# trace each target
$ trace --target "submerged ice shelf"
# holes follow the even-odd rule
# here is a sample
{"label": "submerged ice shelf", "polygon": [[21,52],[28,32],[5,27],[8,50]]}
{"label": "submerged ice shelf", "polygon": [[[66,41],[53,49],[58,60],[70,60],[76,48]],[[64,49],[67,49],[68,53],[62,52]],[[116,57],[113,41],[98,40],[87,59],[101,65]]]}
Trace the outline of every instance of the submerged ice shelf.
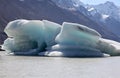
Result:
{"label": "submerged ice shelf", "polygon": [[120,55],[120,43],[112,40],[104,39],[101,36],[96,30],[89,28],[86,26],[80,24],[65,22],[61,25],[58,24],[50,21],[44,20],[31,20],[17,19],[19,20],[12,21],[7,25],[4,31],[8,36],[9,37],[5,40],[3,46],[2,44],[2,49],[6,50],[6,51],[14,53],[16,55],[31,55],[50,56],[62,56],[79,57],[100,57],[104,56],[104,53],[109,55],[114,56]]}

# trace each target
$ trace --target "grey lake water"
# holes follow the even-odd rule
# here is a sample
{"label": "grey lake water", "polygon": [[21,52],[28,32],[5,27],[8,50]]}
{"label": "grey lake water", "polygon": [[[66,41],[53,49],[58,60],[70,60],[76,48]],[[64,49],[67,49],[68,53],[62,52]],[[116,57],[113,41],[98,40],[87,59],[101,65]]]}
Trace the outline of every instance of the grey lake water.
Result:
{"label": "grey lake water", "polygon": [[5,52],[0,52],[0,78],[120,78],[120,55],[119,57],[115,57],[97,58],[74,58],[56,57],[46,57],[28,56],[22,56],[6,55]]}

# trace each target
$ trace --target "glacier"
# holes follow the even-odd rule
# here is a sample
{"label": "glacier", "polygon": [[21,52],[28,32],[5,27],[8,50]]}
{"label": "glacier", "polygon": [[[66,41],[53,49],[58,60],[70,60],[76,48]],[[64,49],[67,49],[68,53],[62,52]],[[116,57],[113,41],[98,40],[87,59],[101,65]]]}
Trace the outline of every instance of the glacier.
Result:
{"label": "glacier", "polygon": [[112,40],[102,38],[102,36],[95,30],[83,25],[75,23],[65,22],[64,21],[62,25],[46,20],[31,20],[20,19],[16,20],[9,22],[4,30],[8,37],[4,42],[3,46],[2,44],[2,49],[3,49],[7,52],[13,53],[16,55],[30,55],[49,56],[54,56],[59,57],[57,56],[70,57],[94,57],[113,56],[119,56],[120,54],[120,43]]}

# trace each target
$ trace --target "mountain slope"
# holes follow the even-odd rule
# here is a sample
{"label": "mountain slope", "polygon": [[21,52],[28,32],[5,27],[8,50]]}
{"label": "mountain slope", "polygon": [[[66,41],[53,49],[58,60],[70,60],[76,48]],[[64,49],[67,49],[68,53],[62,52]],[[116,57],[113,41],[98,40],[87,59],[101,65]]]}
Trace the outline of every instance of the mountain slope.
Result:
{"label": "mountain slope", "polygon": [[84,15],[80,12],[75,10],[76,11],[68,10],[64,9],[59,7],[53,2],[50,0],[10,0],[12,1],[8,0],[0,0],[0,28],[1,26],[0,35],[0,40],[1,40],[0,42],[1,44],[6,37],[4,33],[3,32],[4,27],[6,26],[8,22],[16,19],[28,19],[37,20],[37,19],[39,20],[44,19],[48,20],[61,24],[65,21],[68,22],[80,23],[81,24],[86,25],[91,28],[95,29],[101,33],[103,37],[111,39],[118,41],[119,41],[119,38],[111,32],[108,30],[104,28],[100,25],[96,23]]}
{"label": "mountain slope", "polygon": [[[108,28],[111,26],[116,25],[118,26],[118,22],[116,22],[115,18],[114,21],[115,21],[113,25],[112,23],[111,25],[108,23],[111,23],[111,21],[109,20],[106,21],[106,17],[107,19],[106,15],[103,15],[98,12],[94,7],[90,5],[86,5],[79,0],[68,0],[70,1],[66,0],[51,0],[53,1],[60,7],[71,11],[75,11],[79,13],[75,14],[79,16],[81,14],[82,14],[88,18],[89,19],[95,22],[91,22],[91,23],[95,23],[96,22],[97,25],[95,26],[91,25],[93,26],[91,26],[87,24],[87,26],[92,28],[95,29],[101,33],[103,37],[107,38],[114,39],[113,36],[114,35],[109,31],[111,31],[115,32],[112,30]],[[108,26],[107,28],[108,24],[110,25],[109,27]],[[114,19],[108,18],[112,20]],[[117,33],[114,33],[114,34],[115,35]],[[110,36],[111,33],[111,38]],[[87,21],[86,23],[88,23]],[[86,25],[85,23],[84,25]]]}
{"label": "mountain slope", "polygon": [[109,30],[113,32],[115,34],[120,37],[120,30],[119,32],[120,24],[120,7],[116,6],[113,2],[108,1],[104,3],[96,5],[92,5],[86,4],[88,5],[83,4],[80,0],[68,0],[70,1],[64,0],[53,0],[55,3],[59,5],[59,7],[64,8],[69,10],[73,10],[77,11],[81,13],[90,19],[96,22],[104,28]]}
{"label": "mountain slope", "polygon": [[112,2],[107,1],[107,2],[102,4],[96,5],[87,5],[87,8],[91,15],[92,15],[92,19],[99,23],[104,24],[107,28],[118,36],[120,36],[120,30],[119,32],[120,24],[120,8],[117,6]]}
{"label": "mountain slope", "polygon": [[94,8],[101,14],[103,14],[108,15],[117,20],[120,21],[120,8],[113,3],[113,2],[108,1],[102,4],[97,5],[93,5]]}

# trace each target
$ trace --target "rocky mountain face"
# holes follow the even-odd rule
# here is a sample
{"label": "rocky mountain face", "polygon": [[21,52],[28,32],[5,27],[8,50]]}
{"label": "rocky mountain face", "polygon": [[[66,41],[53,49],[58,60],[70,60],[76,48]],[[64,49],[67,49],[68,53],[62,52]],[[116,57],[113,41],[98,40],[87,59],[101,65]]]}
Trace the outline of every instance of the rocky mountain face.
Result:
{"label": "rocky mountain face", "polygon": [[[60,4],[56,3],[57,2],[63,1],[67,1],[65,0],[55,0],[57,1],[55,3],[55,1],[51,0],[0,0],[0,44],[2,44],[4,39],[6,38],[6,36],[4,32],[3,33],[4,28],[7,24],[9,22],[13,20],[20,19],[25,19],[40,20],[44,19],[48,20],[61,24],[65,21],[68,22],[81,23],[79,24],[87,25],[87,26],[96,30],[101,33],[104,38],[112,39],[118,41],[120,41],[118,36],[117,36],[104,26],[105,25],[100,24],[93,20],[92,21],[90,17],[87,16],[91,16],[90,14],[84,6],[83,8],[83,3],[82,5],[81,1],[79,5],[73,2],[72,3],[68,3],[71,4],[69,9],[63,8],[65,7],[60,7]],[[67,7],[68,7],[68,4],[67,2],[64,2]],[[74,8],[72,4],[74,3]],[[71,1],[73,0],[69,0]],[[71,6],[73,7],[70,7]]]}

